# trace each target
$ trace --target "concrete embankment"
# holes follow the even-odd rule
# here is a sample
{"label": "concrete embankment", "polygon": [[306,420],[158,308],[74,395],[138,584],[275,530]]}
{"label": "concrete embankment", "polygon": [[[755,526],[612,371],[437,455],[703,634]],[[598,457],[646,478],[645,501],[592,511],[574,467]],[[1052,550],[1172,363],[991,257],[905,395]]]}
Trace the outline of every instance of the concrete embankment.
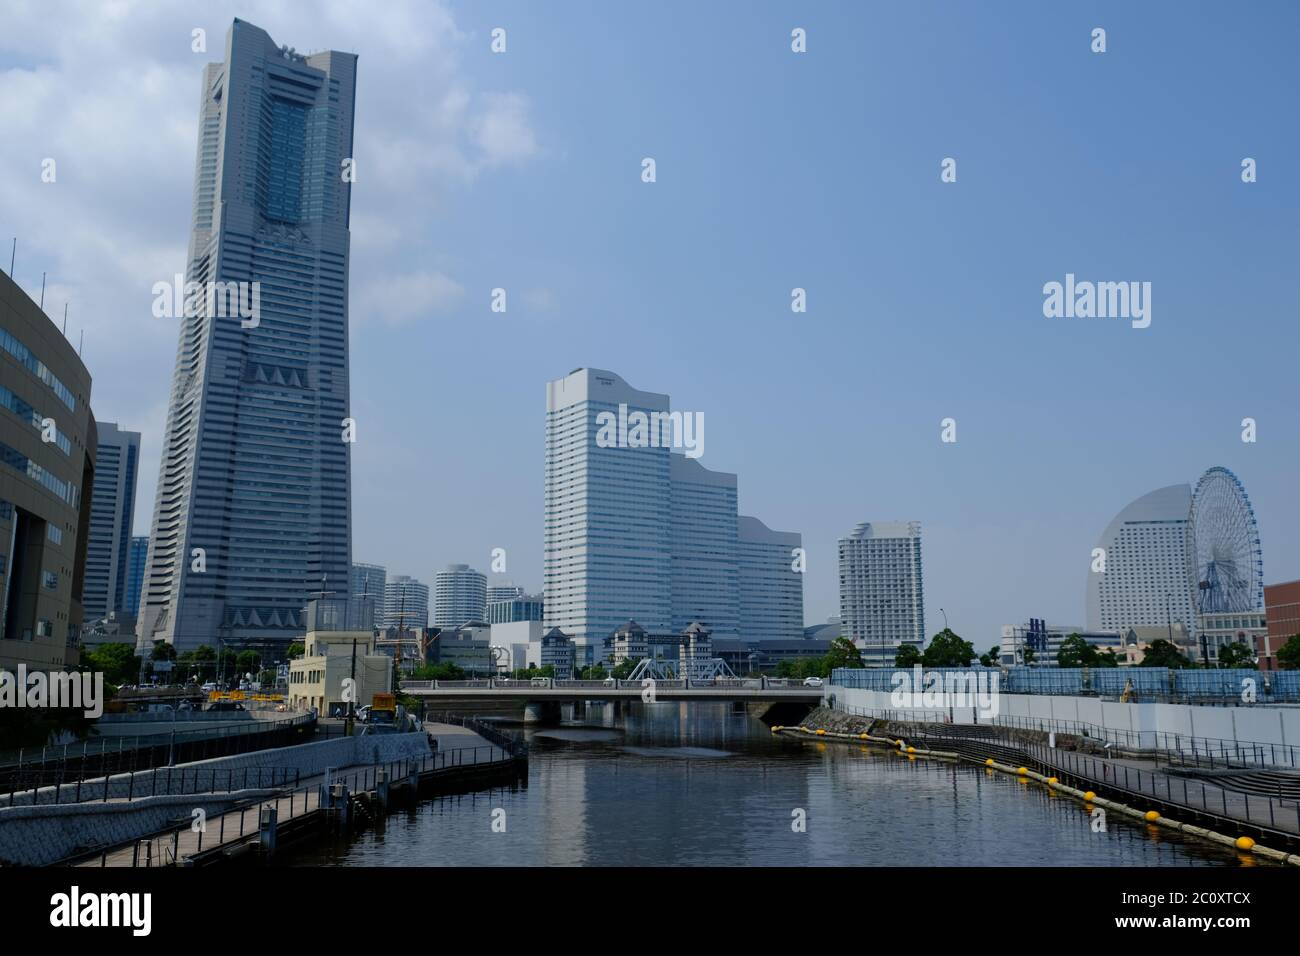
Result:
{"label": "concrete embankment", "polygon": [[[19,794],[15,807],[0,807],[0,863],[15,865],[43,865],[103,846],[121,845],[177,823],[187,823],[195,808],[211,815],[242,801],[255,800],[274,791],[255,788],[242,789],[229,793],[206,793],[204,789],[223,789],[227,780],[240,781],[246,769],[254,772],[248,779],[270,778],[255,771],[275,768],[281,780],[289,773],[301,780],[324,773],[327,769],[383,764],[406,759],[421,759],[432,754],[426,733],[409,733],[335,738],[330,740],[201,761],[137,775],[133,782],[127,774],[82,783],[82,802],[72,802],[75,793],[68,784],[61,788],[63,802],[54,806],[54,788],[43,788],[38,805],[33,803],[36,793]],[[86,799],[93,792],[98,799]]]}
{"label": "concrete embankment", "polygon": [[1101,797],[1094,790],[1080,790],[1059,781],[1057,777],[1042,774],[1023,766],[1014,766],[988,758],[976,760],[965,754],[919,747],[894,734],[888,722],[849,714],[827,708],[818,708],[808,714],[797,727],[773,726],[771,731],[821,741],[877,745],[903,753],[910,759],[929,758],[980,763],[988,769],[1042,784],[1057,792],[1081,800],[1088,809],[1099,807],[1146,823],[1204,839],[1217,844],[1279,863],[1300,865],[1300,854],[1291,854],[1261,845],[1249,836],[1233,836],[1170,818],[1152,809],[1136,808],[1121,802]]}

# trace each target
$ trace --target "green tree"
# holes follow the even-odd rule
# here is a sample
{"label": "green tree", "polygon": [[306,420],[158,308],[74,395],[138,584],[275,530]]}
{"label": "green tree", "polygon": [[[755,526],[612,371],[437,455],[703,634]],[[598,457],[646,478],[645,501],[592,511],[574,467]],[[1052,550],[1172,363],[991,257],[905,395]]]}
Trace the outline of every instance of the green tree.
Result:
{"label": "green tree", "polygon": [[1057,662],[1059,666],[1072,668],[1077,667],[1091,667],[1096,665],[1100,656],[1096,649],[1077,633],[1072,633],[1063,640],[1057,655]]}
{"label": "green tree", "polygon": [[410,678],[418,680],[465,680],[465,671],[452,662],[445,662],[435,664],[427,664],[420,667],[411,673]]}
{"label": "green tree", "polygon": [[1036,662],[1036,652],[1033,647],[1025,646],[1022,651],[1022,660],[1025,665],[1030,665]]}
{"label": "green tree", "polygon": [[982,666],[989,667],[997,666],[1000,662],[1000,646],[995,645],[985,654],[980,656],[980,662]]}
{"label": "green tree", "polygon": [[1234,668],[1257,669],[1257,666],[1254,653],[1246,643],[1239,641],[1219,649],[1218,660],[1220,666],[1226,668]]}
{"label": "green tree", "polygon": [[612,676],[617,679],[622,680],[627,679],[640,661],[640,658],[630,658],[615,666],[611,672]]}
{"label": "green tree", "polygon": [[895,662],[895,667],[902,668],[910,668],[922,662],[922,653],[913,643],[901,644],[896,653]]}
{"label": "green tree", "polygon": [[1156,639],[1147,648],[1140,666],[1156,667],[1185,668],[1188,664],[1186,657],[1180,653],[1175,645],[1164,639]]}
{"label": "green tree", "polygon": [[174,645],[164,640],[155,640],[152,649],[150,656],[150,661],[173,661],[177,659],[177,654]]}
{"label": "green tree", "polygon": [[85,663],[92,672],[102,672],[106,682],[116,685],[132,682],[139,674],[142,660],[134,655],[134,645],[126,643],[106,643],[100,645],[86,656]]}
{"label": "green tree", "polygon": [[841,636],[833,639],[828,652],[825,656],[825,665],[828,673],[835,668],[839,667],[848,668],[860,668],[864,666],[860,651],[850,639]]}
{"label": "green tree", "polygon": [[1287,641],[1275,654],[1280,667],[1284,669],[1300,669],[1300,633],[1290,637]]}
{"label": "green tree", "polygon": [[949,628],[945,628],[931,639],[922,656],[922,661],[925,667],[965,667],[977,656],[971,643],[962,639]]}
{"label": "green tree", "polygon": [[260,668],[261,658],[260,652],[251,649],[247,649],[239,653],[236,658],[236,668],[239,674],[255,672]]}
{"label": "green tree", "polygon": [[582,670],[579,679],[586,680],[604,680],[608,675],[606,669],[600,664],[594,664],[587,667]]}
{"label": "green tree", "polygon": [[292,660],[305,655],[305,643],[296,641],[289,644],[286,650],[286,659]]}

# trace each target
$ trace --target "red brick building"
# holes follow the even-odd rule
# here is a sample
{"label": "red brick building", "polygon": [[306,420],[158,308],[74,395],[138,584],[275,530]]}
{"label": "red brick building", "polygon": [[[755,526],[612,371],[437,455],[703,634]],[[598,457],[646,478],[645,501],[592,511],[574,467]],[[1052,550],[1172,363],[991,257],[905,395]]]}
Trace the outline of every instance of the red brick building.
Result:
{"label": "red brick building", "polygon": [[1300,580],[1267,586],[1264,590],[1266,610],[1267,634],[1260,649],[1259,665],[1262,670],[1278,670],[1275,654],[1291,637],[1300,633]]}

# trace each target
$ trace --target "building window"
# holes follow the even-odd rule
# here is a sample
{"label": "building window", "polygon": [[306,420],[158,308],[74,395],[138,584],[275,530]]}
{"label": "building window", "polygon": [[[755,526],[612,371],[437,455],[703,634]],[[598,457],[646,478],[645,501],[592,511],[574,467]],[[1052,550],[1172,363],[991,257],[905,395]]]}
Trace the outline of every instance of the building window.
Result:
{"label": "building window", "polygon": [[57,590],[59,580],[57,573],[46,570],[42,570],[42,586],[48,590]]}
{"label": "building window", "polygon": [[63,539],[62,530],[52,523],[47,523],[47,536],[49,540],[55,544],[61,544]]}

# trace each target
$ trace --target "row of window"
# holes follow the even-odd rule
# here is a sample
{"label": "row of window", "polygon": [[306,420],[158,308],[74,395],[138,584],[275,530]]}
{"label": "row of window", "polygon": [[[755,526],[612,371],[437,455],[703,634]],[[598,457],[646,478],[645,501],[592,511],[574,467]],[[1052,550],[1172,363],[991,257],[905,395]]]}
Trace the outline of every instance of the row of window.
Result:
{"label": "row of window", "polygon": [[[22,419],[28,421],[39,431],[43,430],[42,422],[44,418],[34,407],[5,387],[0,384],[0,407],[8,408]],[[66,436],[58,431],[56,426],[55,431],[55,444],[66,455],[71,455],[71,445],[69,440]]]}
{"label": "row of window", "polygon": [[53,390],[69,409],[75,411],[76,407],[76,399],[72,393],[25,345],[4,329],[0,329],[0,346]]}
{"label": "row of window", "polygon": [[0,461],[40,483],[74,508],[78,507],[79,495],[77,486],[58,478],[35,462],[6,444],[0,442]]}

